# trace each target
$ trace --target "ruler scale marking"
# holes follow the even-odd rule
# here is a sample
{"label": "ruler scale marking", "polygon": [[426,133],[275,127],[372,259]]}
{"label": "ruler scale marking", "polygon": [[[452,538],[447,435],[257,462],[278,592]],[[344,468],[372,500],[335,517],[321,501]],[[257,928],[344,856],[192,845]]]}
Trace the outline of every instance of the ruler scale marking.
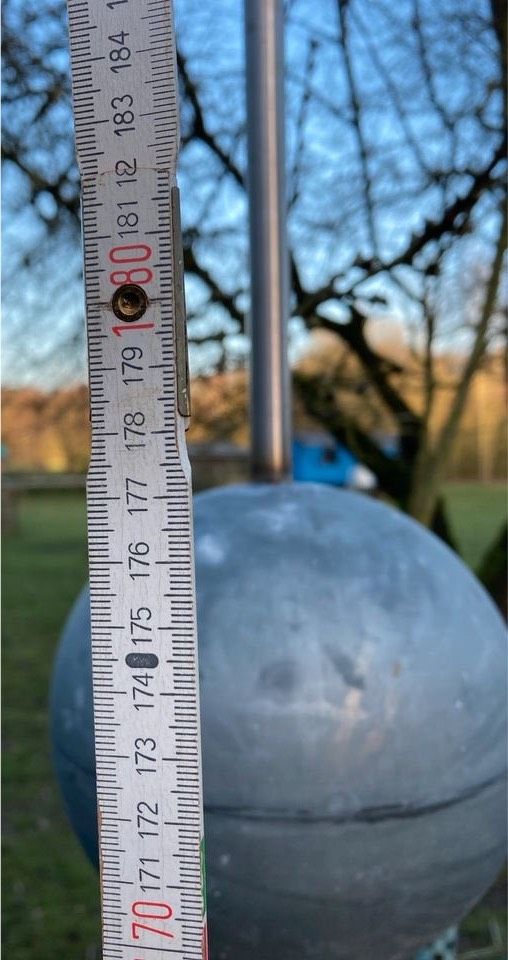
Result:
{"label": "ruler scale marking", "polygon": [[[87,486],[95,732],[102,891],[103,960],[132,955],[136,960],[161,960],[169,954],[182,960],[206,957],[206,920],[204,900],[202,791],[190,470],[185,441],[188,405],[176,170],[179,131],[176,64],[171,10],[167,0],[126,0],[122,4],[100,0],[68,0],[76,144],[82,179],[82,211],[92,427],[92,451]],[[180,650],[185,679],[170,664]]]}

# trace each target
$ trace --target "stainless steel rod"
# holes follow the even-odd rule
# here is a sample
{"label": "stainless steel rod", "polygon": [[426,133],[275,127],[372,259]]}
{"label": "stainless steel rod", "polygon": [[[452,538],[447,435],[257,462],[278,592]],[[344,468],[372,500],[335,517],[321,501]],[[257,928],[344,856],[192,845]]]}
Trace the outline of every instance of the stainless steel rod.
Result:
{"label": "stainless steel rod", "polygon": [[277,481],[286,479],[290,472],[291,415],[287,339],[289,273],[286,228],[283,11],[283,0],[245,0],[248,173],[250,223],[251,289],[251,432],[252,473],[255,479]]}

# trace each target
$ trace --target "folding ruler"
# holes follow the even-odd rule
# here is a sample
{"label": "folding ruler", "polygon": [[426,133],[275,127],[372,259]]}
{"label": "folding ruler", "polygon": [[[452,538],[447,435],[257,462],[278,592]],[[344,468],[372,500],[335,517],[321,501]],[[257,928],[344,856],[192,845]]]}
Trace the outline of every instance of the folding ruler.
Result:
{"label": "folding ruler", "polygon": [[207,954],[196,618],[190,470],[185,439],[189,408],[182,251],[176,171],[179,136],[176,59],[171,4],[166,0],[68,0],[76,147],[81,176],[92,447],[87,486],[95,732],[104,960],[151,960],[204,958]]}

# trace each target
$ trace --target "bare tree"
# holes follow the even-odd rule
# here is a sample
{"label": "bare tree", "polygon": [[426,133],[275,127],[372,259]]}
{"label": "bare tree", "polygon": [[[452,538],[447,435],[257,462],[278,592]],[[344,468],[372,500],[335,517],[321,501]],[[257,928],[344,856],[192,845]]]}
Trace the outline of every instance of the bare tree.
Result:
{"label": "bare tree", "polygon": [[[388,456],[368,431],[339,403],[340,371],[323,379],[297,375],[296,386],[308,409],[376,471],[384,490],[415,516],[451,540],[440,491],[466,399],[475,374],[501,336],[502,270],[506,242],[504,177],[506,145],[506,12],[499,0],[367,0],[293,0],[287,3],[287,52],[290,252],[292,285],[291,331],[301,336],[326,328],[354,354],[363,371],[365,395],[385,411],[400,442],[400,456]],[[223,369],[242,362],[248,348],[245,326],[248,298],[242,24],[240,4],[177,0],[182,116],[181,180],[191,345],[194,362],[203,370]],[[78,178],[73,159],[63,0],[4,0],[4,180],[9,197],[7,273],[19,280],[6,288],[12,315],[26,310],[19,283],[24,271],[42,279],[38,296],[55,298],[55,290],[74,290],[61,266],[62,250],[78,240]],[[419,376],[421,403],[412,402],[404,389],[406,365],[383,350],[372,335],[384,318],[398,319]],[[445,385],[451,399],[446,420],[437,435],[430,428],[437,392],[443,388],[435,363],[441,351],[457,343],[462,362],[454,380]],[[74,337],[77,312],[67,303],[67,334]],[[466,277],[475,274],[475,295],[467,296]],[[33,284],[24,280],[25,296],[33,296]]]}

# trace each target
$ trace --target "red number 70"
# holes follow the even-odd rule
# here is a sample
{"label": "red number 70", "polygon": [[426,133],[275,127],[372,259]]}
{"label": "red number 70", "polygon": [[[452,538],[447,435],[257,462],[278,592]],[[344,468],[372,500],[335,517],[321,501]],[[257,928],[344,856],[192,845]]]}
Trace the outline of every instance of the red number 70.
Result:
{"label": "red number 70", "polygon": [[[167,903],[161,902],[137,901],[132,904],[132,914],[143,919],[152,919],[169,920],[173,915],[173,910]],[[141,937],[137,930],[147,930],[154,933],[171,938],[175,937],[173,933],[140,922],[132,921],[132,938],[137,940]],[[145,908],[154,909],[159,912],[147,912]]]}

